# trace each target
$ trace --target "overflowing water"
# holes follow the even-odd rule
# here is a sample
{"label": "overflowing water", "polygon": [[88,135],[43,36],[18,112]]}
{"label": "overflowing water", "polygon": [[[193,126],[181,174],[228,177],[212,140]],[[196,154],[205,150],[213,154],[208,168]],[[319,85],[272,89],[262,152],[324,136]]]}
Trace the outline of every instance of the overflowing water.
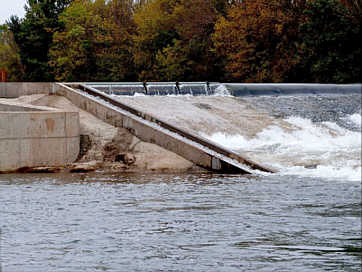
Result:
{"label": "overflowing water", "polygon": [[221,84],[216,88],[215,89],[213,95],[216,96],[231,96],[231,94],[229,90],[224,86],[226,85]]}
{"label": "overflowing water", "polygon": [[192,132],[230,149],[259,163],[277,169],[282,175],[295,175],[326,178],[331,179],[361,180],[361,94],[338,95],[334,94],[313,95],[275,96],[254,96],[239,98],[231,97],[224,85],[220,85],[213,96],[166,96],[152,97],[148,96],[126,97],[117,97],[123,102],[183,129]]}
{"label": "overflowing water", "polygon": [[[284,129],[277,126],[269,126],[252,139],[247,139],[240,135],[227,135],[223,133],[218,133],[211,135],[203,135],[207,138],[237,152],[248,155],[255,160],[263,162],[277,169],[283,174],[290,174],[304,176],[313,176],[333,179],[354,180],[361,180],[361,131],[353,131],[343,128],[332,122],[311,123],[311,120],[298,117],[290,117],[284,120],[284,121],[290,124],[292,129]],[[360,126],[361,115],[357,114],[352,114],[345,119],[352,122],[354,126]]]}
{"label": "overflowing water", "polygon": [[132,95],[145,94],[153,96],[156,95],[210,95],[216,93],[216,89],[220,89],[220,87],[226,89],[224,85],[219,83],[201,82],[130,82],[126,83],[122,82],[116,83],[109,83],[84,83],[89,87],[91,87],[111,95]]}
{"label": "overflowing water", "polygon": [[356,113],[351,115],[346,118],[346,121],[351,123],[352,125],[353,126],[357,128],[357,129],[361,129],[361,114]]}

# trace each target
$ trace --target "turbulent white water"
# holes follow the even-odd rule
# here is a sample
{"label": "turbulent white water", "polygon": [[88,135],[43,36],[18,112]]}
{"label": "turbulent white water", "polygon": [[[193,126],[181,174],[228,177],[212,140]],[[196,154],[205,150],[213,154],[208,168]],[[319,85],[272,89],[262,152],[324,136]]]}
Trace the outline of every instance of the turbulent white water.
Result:
{"label": "turbulent white water", "polygon": [[[144,97],[147,96],[143,93],[141,93],[135,92],[133,96],[137,97],[141,96]],[[120,96],[116,95],[113,97],[117,97],[116,98]]]}
{"label": "turbulent white water", "polygon": [[[271,166],[278,169],[283,174],[287,174],[349,180],[361,180],[361,131],[353,131],[343,128],[332,122],[313,123],[309,120],[298,117],[291,117],[284,120],[292,125],[293,129],[287,130],[277,126],[269,126],[261,132],[254,138],[248,139],[240,135],[226,135],[221,133],[217,133],[212,135],[201,135],[219,144],[238,152],[249,155],[252,159]],[[348,121],[352,122],[356,126],[361,127],[361,114],[353,114],[348,117]]]}
{"label": "turbulent white water", "polygon": [[[147,96],[134,94],[141,97],[122,97],[121,101],[183,129],[196,133],[264,165],[277,169],[281,174],[317,177],[332,179],[361,181],[361,114],[358,107],[353,103],[349,103],[348,98],[331,96],[290,97],[269,99],[268,100],[258,97],[239,99],[231,97],[225,86],[221,84],[215,90],[213,96],[171,95],[160,97]],[[285,119],[273,118],[274,112],[280,112],[286,116],[297,115]],[[357,112],[357,113],[341,117],[338,112]],[[326,122],[320,120],[334,120]]]}
{"label": "turbulent white water", "polygon": [[348,115],[347,120],[356,126],[360,128],[361,128],[361,115],[359,114],[353,114],[349,116]]}
{"label": "turbulent white water", "polygon": [[215,89],[214,96],[231,96],[230,91],[224,86],[226,85],[221,84]]}

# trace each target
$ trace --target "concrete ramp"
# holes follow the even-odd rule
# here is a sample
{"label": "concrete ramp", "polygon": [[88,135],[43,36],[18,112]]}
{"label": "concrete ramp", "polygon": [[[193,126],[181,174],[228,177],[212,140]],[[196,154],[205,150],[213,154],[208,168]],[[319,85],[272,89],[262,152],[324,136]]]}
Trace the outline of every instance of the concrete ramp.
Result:
{"label": "concrete ramp", "polygon": [[243,157],[198,135],[188,132],[168,123],[118,101],[106,94],[83,84],[70,84],[56,83],[55,92],[69,99],[75,105],[84,110],[89,112],[105,122],[117,127],[122,127],[127,129],[133,134],[145,142],[153,143],[160,146],[181,156],[199,166],[217,172],[250,174],[258,171],[269,172],[274,172],[273,170],[265,167]]}

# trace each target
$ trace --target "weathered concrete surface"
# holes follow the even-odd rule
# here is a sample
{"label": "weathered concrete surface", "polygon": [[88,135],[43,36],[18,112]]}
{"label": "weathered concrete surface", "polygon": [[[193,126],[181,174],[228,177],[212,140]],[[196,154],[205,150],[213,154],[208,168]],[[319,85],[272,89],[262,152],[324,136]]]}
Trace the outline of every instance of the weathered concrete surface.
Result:
{"label": "weathered concrete surface", "polygon": [[0,98],[15,98],[26,95],[39,94],[48,94],[52,92],[53,84],[53,83],[46,82],[48,83],[39,82],[41,83],[25,82],[7,82],[3,83],[0,83]]}
{"label": "weathered concrete surface", "polygon": [[201,171],[201,169],[196,167],[193,163],[155,144],[145,142],[133,135],[125,128],[119,128],[105,122],[96,117],[92,114],[81,109],[62,96],[46,95],[36,96],[34,95],[30,97],[22,97],[18,99],[27,101],[35,105],[41,105],[68,111],[75,111],[79,112],[80,120],[80,133],[89,143],[84,144],[86,147],[83,155],[79,160],[80,163],[92,162],[97,161],[97,170],[120,172],[126,171],[131,172],[159,171],[168,172]]}
{"label": "weathered concrete surface", "polygon": [[62,166],[74,162],[78,156],[79,150],[79,114],[76,112],[64,112],[43,107],[32,107],[30,104],[25,106],[26,110],[18,111],[22,104],[8,103],[0,103],[0,172],[7,172],[26,167],[53,166]]}
{"label": "weathered concrete surface", "polygon": [[276,126],[288,129],[290,125],[282,120],[276,119],[268,113],[258,108],[253,106],[242,98],[222,96],[199,96],[195,97],[161,96],[137,96],[133,97],[129,96],[117,96],[116,99],[138,110],[156,117],[186,131],[190,131],[195,134],[204,135],[211,135],[215,133],[222,133],[230,135],[242,135],[248,138],[253,138],[264,129],[269,126]]}
{"label": "weathered concrete surface", "polygon": [[50,107],[40,106],[29,105],[25,103],[22,102],[23,99],[19,98],[20,99],[14,99],[15,101],[10,100],[12,99],[0,99],[0,112],[25,112],[44,111],[57,111],[59,110]]}

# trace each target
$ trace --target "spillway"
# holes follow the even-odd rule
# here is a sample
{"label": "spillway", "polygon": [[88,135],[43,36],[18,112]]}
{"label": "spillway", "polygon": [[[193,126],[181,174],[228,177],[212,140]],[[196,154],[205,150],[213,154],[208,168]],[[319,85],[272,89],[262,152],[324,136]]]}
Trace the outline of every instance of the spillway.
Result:
{"label": "spillway", "polygon": [[255,173],[258,171],[269,172],[275,172],[271,168],[265,167],[246,158],[239,154],[227,149],[200,136],[192,133],[151,115],[141,110],[120,102],[108,95],[91,87],[81,84],[64,84],[58,83],[56,86],[56,92],[68,98],[72,103],[85,110],[93,114],[97,117],[106,122],[117,127],[122,127],[127,129],[133,134],[144,141],[156,144],[183,157],[199,166],[213,171],[233,173]]}
{"label": "spillway", "polygon": [[[348,179],[358,180],[361,176],[361,86],[357,84],[351,85],[330,85],[312,84],[308,85],[292,84],[279,85],[275,84],[223,84],[211,95],[182,95],[152,96],[137,94],[129,96],[125,95],[112,95],[115,99],[185,130],[208,139],[251,160],[277,170],[282,174]],[[245,94],[240,91],[247,86],[250,88]],[[238,94],[238,97],[230,94]]]}
{"label": "spillway", "polygon": [[[194,139],[202,139],[203,143],[211,143],[221,150],[223,155],[238,154],[246,162],[258,166],[260,170],[277,171],[283,174],[295,174],[309,176],[334,177],[349,179],[361,179],[361,89],[359,84],[350,85],[290,84],[281,85],[275,84],[214,84],[209,93],[191,92],[184,94],[174,92],[174,83],[154,83],[152,93],[125,91],[128,85],[114,85],[110,88],[92,83],[88,88],[106,92],[110,98],[132,109],[138,117],[174,128],[173,134],[178,130],[187,135],[192,135]],[[156,88],[161,86],[170,89],[169,94],[162,93],[162,88],[157,91],[160,95],[156,95]],[[200,89],[205,88],[206,84],[194,83]],[[250,173],[254,171],[248,167],[243,170]],[[116,88],[123,92],[115,92]],[[193,87],[184,83],[184,86]]]}

